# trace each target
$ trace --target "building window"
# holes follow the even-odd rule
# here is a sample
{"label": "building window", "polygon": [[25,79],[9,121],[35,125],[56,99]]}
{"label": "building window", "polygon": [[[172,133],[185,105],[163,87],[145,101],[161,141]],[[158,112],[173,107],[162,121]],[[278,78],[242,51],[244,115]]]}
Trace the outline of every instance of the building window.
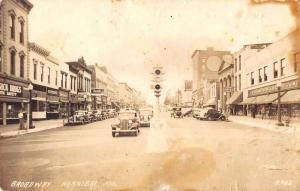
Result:
{"label": "building window", "polygon": [[237,58],[235,58],[234,63],[235,72],[237,72]]}
{"label": "building window", "polygon": [[24,21],[21,20],[20,23],[20,32],[19,36],[20,34],[20,39],[19,39],[21,44],[24,44]]}
{"label": "building window", "polygon": [[262,81],[262,69],[261,67],[258,71],[258,80],[260,84]]}
{"label": "building window", "polygon": [[238,77],[239,81],[238,79],[239,83],[239,90],[241,90],[241,74],[239,74],[239,79]]}
{"label": "building window", "polygon": [[65,89],[67,89],[67,78],[68,74],[65,74]]}
{"label": "building window", "polygon": [[278,77],[278,62],[274,62],[273,65],[273,77],[276,78]]}
{"label": "building window", "polygon": [[73,76],[70,75],[70,89],[74,88],[73,87]]}
{"label": "building window", "polygon": [[74,87],[74,91],[76,91],[76,77],[74,77],[74,85],[73,83]]}
{"label": "building window", "polygon": [[254,85],[254,72],[251,72],[251,85]]}
{"label": "building window", "polygon": [[50,74],[51,70],[49,66],[48,68],[48,84],[50,84]]}
{"label": "building window", "polygon": [[234,88],[236,92],[237,90],[237,76],[235,76],[235,81],[234,79],[235,83],[235,87]]}
{"label": "building window", "polygon": [[280,70],[281,76],[284,76],[286,73],[286,59],[284,58],[280,60]]}
{"label": "building window", "polygon": [[61,72],[61,88],[63,88],[64,80],[63,81],[64,74],[65,73]]}
{"label": "building window", "polygon": [[296,53],[295,54],[295,59],[294,68],[294,72],[297,72],[298,67],[297,69],[297,67],[300,63],[300,52]]}
{"label": "building window", "polygon": [[10,17],[10,23],[11,21],[10,26],[10,37],[13,39],[15,39],[15,15],[11,14]]}
{"label": "building window", "polygon": [[45,64],[41,63],[41,82],[43,82],[44,76],[44,65]]}
{"label": "building window", "polygon": [[34,80],[37,80],[37,64],[35,60],[33,60],[34,64],[34,71],[33,76],[34,74]]}
{"label": "building window", "polygon": [[16,51],[15,50],[11,50],[10,53],[10,71],[11,75],[15,75],[15,59]]}
{"label": "building window", "polygon": [[239,55],[239,70],[241,70],[241,55]]}
{"label": "building window", "polygon": [[57,87],[58,81],[58,71],[56,71],[55,75],[56,73],[55,78],[55,84]]}
{"label": "building window", "polygon": [[268,80],[267,71],[267,66],[265,66],[264,69],[264,81],[267,81]]}
{"label": "building window", "polygon": [[2,45],[0,43],[0,72],[2,72]]}
{"label": "building window", "polygon": [[20,77],[23,78],[24,78],[24,67],[25,55],[20,55]]}

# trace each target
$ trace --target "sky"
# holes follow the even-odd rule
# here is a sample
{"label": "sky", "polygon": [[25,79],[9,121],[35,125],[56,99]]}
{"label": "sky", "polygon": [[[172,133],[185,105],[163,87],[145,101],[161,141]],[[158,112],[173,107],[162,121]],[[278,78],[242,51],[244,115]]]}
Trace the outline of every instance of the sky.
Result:
{"label": "sky", "polygon": [[88,64],[98,64],[106,66],[112,75],[120,82],[126,82],[135,89],[140,90],[150,103],[154,100],[153,92],[150,88],[152,67],[158,64],[164,68],[163,96],[168,89],[173,91],[183,87],[184,80],[192,80],[192,67],[191,56],[194,50],[212,47],[217,50],[236,51],[245,44],[273,42],[283,37],[296,28],[296,20],[292,13],[288,3],[266,3],[254,5],[247,0],[175,0],[60,0],[29,0],[34,6],[29,15],[29,40],[37,43],[51,51],[52,55],[64,61],[73,61],[83,56]]}

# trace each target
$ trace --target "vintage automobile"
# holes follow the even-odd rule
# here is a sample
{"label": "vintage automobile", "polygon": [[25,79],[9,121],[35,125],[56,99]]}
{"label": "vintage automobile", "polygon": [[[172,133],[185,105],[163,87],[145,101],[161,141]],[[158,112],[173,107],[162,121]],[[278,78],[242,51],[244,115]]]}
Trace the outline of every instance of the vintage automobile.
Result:
{"label": "vintage automobile", "polygon": [[100,110],[93,110],[92,112],[95,117],[96,122],[97,121],[99,121],[103,120],[102,111]]}
{"label": "vintage automobile", "polygon": [[103,111],[102,109],[102,115],[103,119],[108,119],[109,117],[109,115],[108,110],[104,109]]}
{"label": "vintage automobile", "polygon": [[182,118],[183,117],[182,114],[181,107],[175,107],[172,109],[171,116],[171,117],[178,118]]}
{"label": "vintage automobile", "polygon": [[83,124],[88,123],[90,122],[89,118],[88,111],[82,110],[77,110],[79,111],[75,111],[74,115],[69,118],[68,121],[68,125]]}
{"label": "vintage automobile", "polygon": [[109,117],[112,118],[116,117],[117,115],[117,111],[116,113],[115,109],[109,109],[108,112]]}
{"label": "vintage automobile", "polygon": [[114,137],[117,135],[133,135],[137,136],[138,135],[140,131],[139,129],[140,123],[139,125],[138,115],[136,111],[132,110],[120,110],[118,118],[119,118],[119,122],[118,124],[114,124],[110,127],[112,127],[112,136]]}
{"label": "vintage automobile", "polygon": [[215,109],[211,108],[205,108],[201,110],[198,117],[201,120],[220,120],[225,121],[226,119],[225,115],[223,114],[219,111]]}
{"label": "vintage automobile", "polygon": [[200,113],[202,109],[200,108],[193,108],[192,111],[192,116],[197,119],[199,118]]}
{"label": "vintage automobile", "polygon": [[150,127],[150,120],[153,116],[153,112],[152,108],[143,108],[139,110],[140,118],[140,127],[146,126],[144,127]]}

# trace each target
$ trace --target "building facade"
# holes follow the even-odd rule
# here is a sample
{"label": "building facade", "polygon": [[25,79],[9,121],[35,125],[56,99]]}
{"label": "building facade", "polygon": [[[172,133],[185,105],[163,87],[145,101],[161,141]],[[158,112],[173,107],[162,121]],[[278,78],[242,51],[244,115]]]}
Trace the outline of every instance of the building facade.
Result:
{"label": "building facade", "polygon": [[191,57],[192,58],[193,78],[193,95],[192,95],[194,103],[193,102],[194,107],[203,107],[204,104],[209,101],[209,97],[205,94],[209,94],[210,90],[209,90],[211,82],[212,82],[218,79],[218,71],[222,62],[223,57],[227,55],[230,55],[230,52],[226,51],[217,51],[212,48],[207,48],[207,50],[195,50]]}
{"label": "building facade", "polygon": [[28,16],[33,6],[28,0],[2,0],[0,3],[0,19],[1,17],[0,26],[0,101],[1,105],[0,110],[0,119],[3,125],[7,125],[7,121],[17,120],[17,115],[21,110],[25,111],[27,106],[28,100],[26,97],[26,89],[30,83],[29,78],[28,36]]}
{"label": "building facade", "polygon": [[77,74],[77,84],[78,104],[78,109],[83,110],[91,110],[92,108],[91,86],[91,80],[92,72],[90,68],[87,65],[83,57],[82,57],[77,60],[78,61],[66,62],[69,66],[71,71],[78,71]]}
{"label": "building facade", "polygon": [[103,69],[102,67],[97,64],[93,65],[90,65],[89,68],[90,68],[92,72],[91,79],[92,97],[93,101],[93,108],[96,109],[105,109],[107,104],[107,85],[108,87],[107,78],[107,74]]}
{"label": "building facade", "polygon": [[299,74],[300,52],[299,39],[300,33],[298,29],[285,37],[269,45],[252,56],[245,60],[245,87],[243,90],[243,104],[245,109],[244,112],[245,115],[261,114],[263,108],[267,111],[268,117],[272,118],[277,116],[277,103],[279,98],[281,99],[283,116],[290,117],[300,117],[300,97],[299,99],[300,91]]}

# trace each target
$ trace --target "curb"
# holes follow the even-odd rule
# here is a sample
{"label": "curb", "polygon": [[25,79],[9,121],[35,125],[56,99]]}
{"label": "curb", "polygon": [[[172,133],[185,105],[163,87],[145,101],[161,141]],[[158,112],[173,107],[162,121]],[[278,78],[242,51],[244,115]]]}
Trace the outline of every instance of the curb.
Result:
{"label": "curb", "polygon": [[13,137],[17,136],[22,135],[33,133],[47,130],[52,129],[63,127],[63,125],[59,126],[53,126],[42,128],[38,128],[23,130],[16,130],[3,133],[0,133],[0,139],[3,138]]}

